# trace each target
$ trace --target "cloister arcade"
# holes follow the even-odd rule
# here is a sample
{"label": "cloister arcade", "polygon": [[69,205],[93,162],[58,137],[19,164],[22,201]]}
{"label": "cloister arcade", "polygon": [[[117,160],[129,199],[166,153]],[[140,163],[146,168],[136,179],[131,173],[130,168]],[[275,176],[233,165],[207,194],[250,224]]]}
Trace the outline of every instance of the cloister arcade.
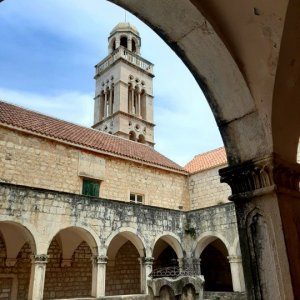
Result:
{"label": "cloister arcade", "polygon": [[[10,295],[12,299],[58,299],[82,297],[94,297],[114,295],[137,294],[146,294],[148,290],[147,281],[151,272],[156,269],[172,266],[182,268],[195,261],[195,258],[202,258],[201,264],[206,264],[206,258],[201,256],[209,243],[220,251],[220,247],[216,242],[221,235],[222,240],[227,240],[226,233],[221,230],[203,241],[203,236],[207,237],[207,233],[202,233],[196,239],[189,242],[183,232],[165,231],[154,223],[155,228],[154,232],[147,224],[147,220],[138,220],[137,227],[122,226],[112,231],[110,226],[97,228],[93,224],[96,219],[91,218],[80,221],[73,219],[59,221],[59,215],[48,215],[48,220],[50,225],[44,224],[38,233],[35,229],[33,218],[22,224],[14,221],[14,217],[7,216],[7,221],[0,222],[0,274],[6,274],[4,282],[0,276],[1,284],[13,285],[16,292]],[[130,217],[133,205],[121,203],[114,206],[124,205],[125,219]],[[226,248],[234,241],[225,244],[221,250],[232,255],[239,255],[232,249]],[[111,206],[110,200],[103,200],[96,207]],[[141,206],[141,211],[155,211],[155,208]],[[179,222],[182,216],[180,212],[174,215],[174,221]],[[36,220],[43,218],[43,213],[38,214]],[[117,208],[111,207],[112,213]],[[137,228],[143,228],[143,232]],[[169,214],[167,209],[164,213]]]}

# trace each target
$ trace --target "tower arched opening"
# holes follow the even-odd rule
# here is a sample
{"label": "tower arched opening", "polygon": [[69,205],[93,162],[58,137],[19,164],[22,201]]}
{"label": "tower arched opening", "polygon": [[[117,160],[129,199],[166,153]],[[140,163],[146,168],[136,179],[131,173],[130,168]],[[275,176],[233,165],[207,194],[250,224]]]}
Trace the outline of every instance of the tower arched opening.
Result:
{"label": "tower arched opening", "polygon": [[138,142],[144,144],[145,144],[145,136],[141,134],[140,134],[138,138]]}
{"label": "tower arched opening", "polygon": [[132,52],[135,53],[137,52],[136,42],[135,39],[132,39]]}
{"label": "tower arched opening", "polygon": [[129,140],[134,141],[136,141],[136,133],[134,131],[130,131],[129,134]]}
{"label": "tower arched opening", "polygon": [[128,40],[127,36],[121,36],[120,41],[120,45],[126,48],[127,50],[128,46]]}

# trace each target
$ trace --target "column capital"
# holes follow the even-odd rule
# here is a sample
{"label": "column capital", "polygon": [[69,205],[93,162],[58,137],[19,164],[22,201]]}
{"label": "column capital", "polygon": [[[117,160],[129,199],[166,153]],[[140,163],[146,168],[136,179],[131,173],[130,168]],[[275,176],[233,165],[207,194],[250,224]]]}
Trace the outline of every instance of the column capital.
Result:
{"label": "column capital", "polygon": [[46,264],[48,261],[48,257],[50,257],[46,254],[38,254],[36,255],[32,255],[31,258],[32,264]]}
{"label": "column capital", "polygon": [[227,258],[230,264],[231,263],[242,263],[242,259],[241,256],[230,255],[232,256],[228,256]]}
{"label": "column capital", "polygon": [[153,265],[154,259],[153,257],[143,257],[142,260],[143,264],[148,265]]}
{"label": "column capital", "polygon": [[107,264],[108,258],[107,256],[102,256],[104,255],[100,256],[94,255],[93,257],[92,255],[92,259],[91,257],[93,263],[96,264]]}
{"label": "column capital", "polygon": [[238,165],[226,167],[219,170],[219,174],[221,177],[220,181],[223,183],[227,183],[231,187],[232,195],[228,198],[231,200],[246,198],[250,198],[264,194],[266,194],[278,189],[282,188],[286,191],[299,192],[300,169],[300,165],[293,163],[289,163],[283,160],[277,155],[273,154],[273,155],[258,159],[244,162]]}

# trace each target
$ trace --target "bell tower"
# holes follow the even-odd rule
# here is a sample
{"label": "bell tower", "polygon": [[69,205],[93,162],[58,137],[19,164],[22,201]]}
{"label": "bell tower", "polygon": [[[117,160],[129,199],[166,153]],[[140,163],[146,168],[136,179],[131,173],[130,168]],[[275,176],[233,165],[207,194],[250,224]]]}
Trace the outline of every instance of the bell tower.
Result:
{"label": "bell tower", "polygon": [[108,56],[95,66],[96,70],[95,81],[96,79],[96,88],[94,108],[94,123],[93,128],[115,135],[152,146],[154,146],[153,102],[153,64],[146,60],[140,56],[141,40],[139,33],[134,26],[126,22],[122,22],[113,28],[108,39]]}

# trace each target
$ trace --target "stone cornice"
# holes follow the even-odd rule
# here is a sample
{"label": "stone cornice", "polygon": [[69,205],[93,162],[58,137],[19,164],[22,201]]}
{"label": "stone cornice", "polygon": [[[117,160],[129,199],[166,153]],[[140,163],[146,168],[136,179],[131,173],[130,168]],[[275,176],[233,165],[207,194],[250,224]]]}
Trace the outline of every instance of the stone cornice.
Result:
{"label": "stone cornice", "polygon": [[259,196],[270,193],[276,190],[284,191],[295,194],[299,194],[300,165],[288,163],[281,159],[278,155],[274,154],[261,159],[247,161],[236,166],[230,166],[219,170],[219,174],[221,177],[220,181],[223,183],[227,183],[231,188],[232,194],[228,199],[233,200],[243,198],[249,198],[255,196]]}

